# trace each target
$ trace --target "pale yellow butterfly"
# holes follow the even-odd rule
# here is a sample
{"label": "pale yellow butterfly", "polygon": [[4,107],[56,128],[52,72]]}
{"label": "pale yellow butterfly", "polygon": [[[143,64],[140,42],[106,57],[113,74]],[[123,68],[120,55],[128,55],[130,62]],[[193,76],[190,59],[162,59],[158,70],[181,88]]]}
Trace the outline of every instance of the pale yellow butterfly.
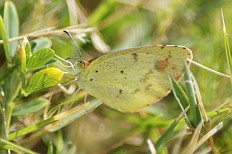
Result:
{"label": "pale yellow butterfly", "polygon": [[192,60],[192,54],[191,50],[183,46],[165,45],[156,45],[152,46],[144,46],[135,48],[131,48],[107,54],[94,59],[87,62],[82,60],[79,61],[77,72],[77,80],[80,89],[84,89],[87,93],[99,99],[112,108],[116,109],[123,112],[135,112],[149,105],[157,102],[165,96],[171,91],[171,87],[169,79],[169,75],[178,81],[182,78],[184,71],[184,62],[188,59]]}

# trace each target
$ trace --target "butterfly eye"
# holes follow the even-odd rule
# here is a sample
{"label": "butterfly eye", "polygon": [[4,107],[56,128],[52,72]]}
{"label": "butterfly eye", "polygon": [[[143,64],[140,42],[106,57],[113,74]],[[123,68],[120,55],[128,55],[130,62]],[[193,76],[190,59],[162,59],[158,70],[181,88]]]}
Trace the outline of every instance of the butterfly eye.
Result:
{"label": "butterfly eye", "polygon": [[82,64],[85,69],[89,64],[89,62],[87,61],[85,61],[81,59],[80,59],[76,61],[78,62],[76,63]]}

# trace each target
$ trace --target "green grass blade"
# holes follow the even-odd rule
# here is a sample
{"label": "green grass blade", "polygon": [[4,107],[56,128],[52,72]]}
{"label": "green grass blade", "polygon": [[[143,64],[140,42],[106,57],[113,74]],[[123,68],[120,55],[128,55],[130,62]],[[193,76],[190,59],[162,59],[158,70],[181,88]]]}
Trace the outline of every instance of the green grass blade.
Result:
{"label": "green grass blade", "polygon": [[0,34],[3,41],[3,45],[5,53],[6,58],[8,65],[11,64],[12,60],[12,59],[9,49],[8,39],[5,28],[3,21],[2,16],[0,16]]}
{"label": "green grass blade", "polygon": [[66,1],[69,17],[69,25],[77,25],[78,23],[78,22],[77,18],[78,20],[77,16],[76,12],[77,12],[75,0],[70,0]]}
{"label": "green grass blade", "polygon": [[165,132],[157,141],[155,145],[156,149],[157,151],[158,149],[167,139],[171,133],[172,133],[179,122],[184,116],[186,112],[189,108],[186,108],[177,118],[170,126]]}
{"label": "green grass blade", "polygon": [[199,109],[197,103],[196,92],[194,88],[194,82],[192,78],[192,75],[189,69],[189,68],[185,62],[184,70],[185,68],[185,76],[184,74],[186,88],[188,97],[189,98],[190,112],[189,116],[188,117],[190,121],[192,126],[193,126],[195,129],[200,121],[201,123],[201,117]]}
{"label": "green grass blade", "polygon": [[9,148],[13,150],[14,149],[17,151],[26,152],[24,153],[31,154],[38,154],[35,152],[20,146],[12,143],[1,138],[0,137],[0,142],[6,144],[12,148]]}
{"label": "green grass blade", "polygon": [[116,1],[114,0],[104,0],[97,9],[93,12],[92,13],[89,17],[88,19],[89,23],[89,25],[93,26],[94,25],[95,25],[103,19],[108,13],[112,11],[116,3]]}
{"label": "green grass blade", "polygon": [[53,149],[53,145],[51,141],[49,141],[48,150],[47,154],[53,154],[54,153]]}
{"label": "green grass blade", "polygon": [[[173,78],[174,77],[169,76],[171,77],[169,77],[173,91],[173,93],[180,106],[183,112],[189,105],[189,100],[186,94],[182,88],[180,86]],[[191,126],[191,122],[190,122],[188,117],[190,116],[190,111],[187,111],[187,116],[186,120],[188,121],[186,121],[189,126]]]}
{"label": "green grass blade", "polygon": [[[19,19],[17,11],[15,6],[13,2],[9,1],[6,1],[4,7],[4,17],[3,15],[4,24],[6,29],[6,33],[9,39],[10,38],[15,37],[19,35]],[[11,57],[13,57],[15,54],[17,49],[18,43],[19,42],[15,41],[9,43],[9,49]]]}
{"label": "green grass blade", "polygon": [[232,86],[232,57],[230,47],[228,38],[227,34],[226,27],[224,19],[223,11],[221,10],[222,17],[223,29],[224,38],[225,48],[226,56],[229,70],[230,74],[230,78],[231,84]]}
{"label": "green grass blade", "polygon": [[[69,111],[63,112],[52,117],[27,127],[17,131],[10,134],[8,139],[11,140],[21,136],[23,136],[30,133],[37,131],[46,126],[53,123],[58,122],[66,122],[65,124],[69,123],[68,122],[80,117],[86,114],[87,113],[92,111],[102,103],[100,100],[97,100],[90,103],[81,105],[82,106],[77,106],[76,108],[72,109]],[[50,129],[48,128],[47,128],[48,130]],[[67,125],[62,125],[65,126]]]}

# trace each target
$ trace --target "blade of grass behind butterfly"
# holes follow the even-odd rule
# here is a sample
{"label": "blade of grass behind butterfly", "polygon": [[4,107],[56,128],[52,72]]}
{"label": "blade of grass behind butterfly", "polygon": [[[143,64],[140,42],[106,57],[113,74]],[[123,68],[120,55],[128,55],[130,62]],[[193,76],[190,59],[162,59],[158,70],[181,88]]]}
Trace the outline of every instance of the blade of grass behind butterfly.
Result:
{"label": "blade of grass behind butterfly", "polygon": [[[183,111],[178,117],[170,126],[167,130],[157,141],[155,146],[157,151],[164,141],[165,142],[168,137],[173,131],[177,125],[184,115],[189,114],[189,111],[186,111],[190,108],[188,107],[189,105],[188,98],[181,87],[178,84],[170,75],[169,77],[173,91],[174,95],[179,103],[179,104]],[[186,117],[186,121],[189,126],[191,126],[191,125],[190,121]],[[189,116],[185,116],[187,117],[188,117]]]}
{"label": "blade of grass behind butterfly", "polygon": [[222,18],[223,30],[224,38],[225,48],[226,56],[228,64],[229,72],[230,72],[230,76],[231,86],[232,84],[232,57],[230,47],[228,38],[227,34],[226,27],[224,19],[223,11],[221,9]]}
{"label": "blade of grass behind butterfly", "polygon": [[[189,105],[189,100],[186,94],[179,84],[172,78],[174,77],[169,76],[169,77],[173,91],[173,93],[180,106],[183,112]],[[190,110],[188,110],[186,114],[186,118],[185,119],[187,123],[188,126],[192,127],[191,124],[191,123],[188,117],[190,116]]]}
{"label": "blade of grass behind butterfly", "polygon": [[55,122],[59,122],[59,121],[63,122],[66,121],[70,121],[74,119],[78,118],[91,111],[92,111],[102,103],[101,101],[97,100],[93,101],[89,103],[86,103],[82,105],[76,107],[68,111],[64,112],[61,113],[51,117],[47,119],[32,125],[28,126],[27,127],[20,130],[14,132],[9,135],[9,140],[11,140],[21,136],[23,136],[30,133],[37,131],[46,126]]}
{"label": "blade of grass behind butterfly", "polygon": [[158,149],[167,139],[171,133],[172,133],[179,122],[184,116],[186,112],[189,108],[188,106],[176,119],[165,132],[157,141],[155,145],[157,151]]}
{"label": "blade of grass behind butterfly", "polygon": [[184,76],[186,88],[187,93],[189,100],[190,110],[190,114],[188,116],[189,119],[192,127],[195,128],[196,128],[199,122],[201,122],[201,117],[199,109],[197,103],[196,92],[194,86],[194,82],[192,78],[192,75],[189,69],[189,68],[185,62],[184,68],[185,72]]}
{"label": "blade of grass behind butterfly", "polygon": [[[194,77],[190,71],[189,70],[189,74],[191,78],[191,80],[193,84],[192,84],[194,87],[195,96],[198,104],[197,103],[197,108],[201,114],[202,121],[204,122],[204,127],[206,131],[206,132],[210,132],[212,128],[211,127],[211,123],[209,118],[208,117],[205,109],[204,106],[201,96],[199,88],[197,83]],[[208,137],[210,138],[208,140],[210,145],[213,152],[213,153],[217,153],[217,149],[215,148],[214,141],[212,137]]]}

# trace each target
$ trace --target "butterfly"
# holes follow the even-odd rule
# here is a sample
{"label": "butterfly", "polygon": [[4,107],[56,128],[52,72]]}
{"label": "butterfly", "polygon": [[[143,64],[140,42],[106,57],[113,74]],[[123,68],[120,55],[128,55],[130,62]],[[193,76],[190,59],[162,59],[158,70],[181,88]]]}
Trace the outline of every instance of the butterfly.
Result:
{"label": "butterfly", "polygon": [[169,76],[172,76],[175,80],[180,81],[184,73],[184,64],[187,59],[192,60],[193,56],[191,50],[183,46],[171,45],[155,45],[151,46],[144,46],[135,48],[131,48],[109,53],[88,61],[79,60],[79,64],[77,66],[77,79],[79,88],[84,90],[89,94],[97,98],[110,107],[118,110],[122,112],[137,112],[145,107],[157,102],[170,93],[171,89],[171,85],[169,80]]}

